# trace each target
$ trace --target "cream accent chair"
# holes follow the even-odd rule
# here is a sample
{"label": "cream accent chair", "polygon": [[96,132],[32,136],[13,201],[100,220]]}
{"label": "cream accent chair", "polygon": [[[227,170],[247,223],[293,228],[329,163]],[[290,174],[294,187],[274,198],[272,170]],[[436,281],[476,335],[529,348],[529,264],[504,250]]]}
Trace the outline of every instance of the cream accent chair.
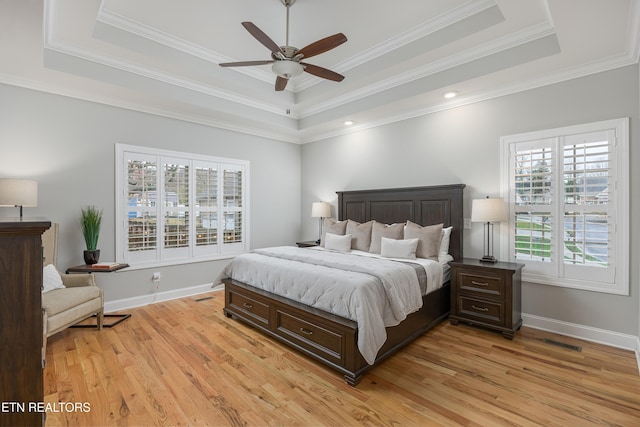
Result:
{"label": "cream accent chair", "polygon": [[[44,338],[44,346],[46,350],[46,339],[52,335],[63,330],[72,325],[93,315],[97,315],[97,329],[102,330],[104,307],[103,290],[96,286],[93,274],[61,274],[64,289],[56,289],[42,294]],[[55,266],[57,259],[57,248],[58,224],[52,224],[51,228],[44,233],[42,237],[44,252],[44,265],[52,264]]]}

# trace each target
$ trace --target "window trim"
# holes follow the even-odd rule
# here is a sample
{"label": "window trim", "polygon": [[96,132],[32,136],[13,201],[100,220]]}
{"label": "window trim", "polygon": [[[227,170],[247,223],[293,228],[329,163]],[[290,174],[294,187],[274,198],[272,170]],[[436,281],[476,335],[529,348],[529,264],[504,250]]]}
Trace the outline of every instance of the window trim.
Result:
{"label": "window trim", "polygon": [[[198,262],[226,259],[232,258],[249,250],[250,246],[250,203],[249,199],[250,189],[250,162],[246,160],[233,159],[206,155],[116,143],[115,148],[115,211],[116,234],[115,239],[116,261],[129,263],[131,270],[174,265],[188,264]],[[220,167],[229,166],[243,170],[242,200],[243,204],[242,211],[243,218],[242,229],[242,241],[238,250],[229,251],[221,250],[216,252],[199,255],[191,248],[198,248],[192,242],[189,246],[190,256],[182,258],[162,259],[158,256],[154,260],[130,262],[127,256],[128,217],[126,211],[128,196],[128,187],[126,183],[125,153],[135,153],[144,156],[160,156],[166,158],[175,158],[199,164],[197,162],[215,163]],[[194,206],[190,208],[194,213],[197,207]],[[162,253],[159,246],[157,252]],[[162,174],[160,168],[158,174]]]}
{"label": "window trim", "polygon": [[[556,276],[530,273],[524,267],[522,275],[523,281],[576,289],[586,290],[621,295],[629,295],[629,256],[630,244],[629,237],[630,225],[629,118],[622,118],[518,134],[500,137],[500,166],[501,172],[500,181],[501,195],[508,204],[510,221],[501,225],[500,244],[500,250],[501,258],[516,262],[515,256],[510,245],[510,237],[514,229],[510,182],[510,148],[512,144],[545,139],[558,139],[562,137],[578,134],[613,130],[616,136],[614,144],[615,164],[613,172],[616,195],[614,208],[616,216],[613,233],[616,237],[615,246],[615,278],[613,284],[609,283],[564,278]],[[507,227],[507,232],[503,232],[503,225]],[[517,262],[526,264],[526,261],[518,260]],[[558,173],[554,167],[554,173]]]}

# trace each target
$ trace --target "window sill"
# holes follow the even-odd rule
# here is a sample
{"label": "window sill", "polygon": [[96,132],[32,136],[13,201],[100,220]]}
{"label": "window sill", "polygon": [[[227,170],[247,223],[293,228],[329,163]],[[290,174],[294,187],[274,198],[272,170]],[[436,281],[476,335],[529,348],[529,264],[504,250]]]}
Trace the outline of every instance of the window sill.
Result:
{"label": "window sill", "polygon": [[[175,260],[159,261],[140,263],[129,263],[129,267],[127,271],[148,269],[164,267],[169,267],[197,263],[198,263],[227,260],[232,259],[243,253],[228,254],[204,258],[195,258]],[[126,261],[118,261],[122,263]]]}
{"label": "window sill", "polygon": [[615,284],[582,281],[551,277],[525,273],[526,267],[524,268],[522,276],[522,281],[527,283],[547,285],[565,288],[581,290],[627,296],[629,295],[628,284],[613,283]]}

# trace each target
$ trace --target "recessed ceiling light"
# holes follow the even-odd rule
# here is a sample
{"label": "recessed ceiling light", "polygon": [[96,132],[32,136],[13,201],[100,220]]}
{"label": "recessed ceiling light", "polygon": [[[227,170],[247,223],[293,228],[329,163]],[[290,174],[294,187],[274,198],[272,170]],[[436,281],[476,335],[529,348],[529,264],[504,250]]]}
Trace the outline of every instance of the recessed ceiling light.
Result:
{"label": "recessed ceiling light", "polygon": [[354,121],[350,120],[346,120],[344,123],[344,125],[349,126],[350,126],[354,124]]}
{"label": "recessed ceiling light", "polygon": [[454,91],[449,91],[444,94],[444,97],[448,99],[455,97],[458,95],[458,92]]}

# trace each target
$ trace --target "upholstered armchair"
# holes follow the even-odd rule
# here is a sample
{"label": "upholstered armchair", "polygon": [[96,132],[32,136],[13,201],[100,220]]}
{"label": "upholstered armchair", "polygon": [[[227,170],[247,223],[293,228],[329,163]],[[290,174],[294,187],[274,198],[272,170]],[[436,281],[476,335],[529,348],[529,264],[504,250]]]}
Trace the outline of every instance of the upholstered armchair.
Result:
{"label": "upholstered armchair", "polygon": [[[45,290],[42,295],[44,338],[44,344],[46,348],[46,339],[52,335],[93,315],[97,315],[97,330],[102,329],[104,307],[103,290],[96,286],[93,274],[59,274],[62,283],[53,290]],[[51,228],[44,233],[42,238],[44,251],[45,281],[47,280],[47,275],[51,275],[51,267],[46,267],[51,264],[55,266],[57,259],[57,248],[58,224],[52,224]]]}

